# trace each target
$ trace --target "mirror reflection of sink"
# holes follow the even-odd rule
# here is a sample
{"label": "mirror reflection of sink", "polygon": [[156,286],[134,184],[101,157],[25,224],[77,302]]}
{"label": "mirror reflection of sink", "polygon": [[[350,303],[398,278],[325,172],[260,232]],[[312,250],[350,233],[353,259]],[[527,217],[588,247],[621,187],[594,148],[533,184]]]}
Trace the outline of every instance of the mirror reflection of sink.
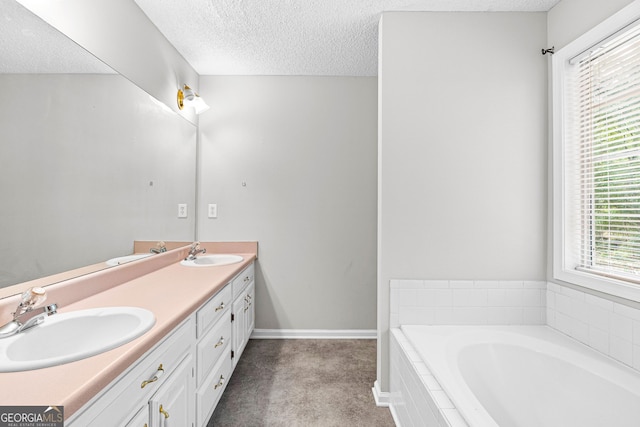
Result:
{"label": "mirror reflection of sink", "polygon": [[192,260],[185,260],[181,261],[181,265],[188,266],[196,267],[219,266],[227,265],[237,263],[242,261],[245,259],[243,257],[238,255],[224,254],[212,254],[208,255],[201,255]]}
{"label": "mirror reflection of sink", "polygon": [[136,307],[107,307],[60,313],[47,317],[44,322],[32,328],[7,338],[0,339],[0,372],[10,372],[30,370],[59,365],[86,358],[118,347],[144,334],[155,324],[155,316],[151,311]]}
{"label": "mirror reflection of sink", "polygon": [[150,253],[141,253],[139,254],[135,254],[113,258],[106,261],[106,264],[110,266],[114,266],[122,264],[140,259],[142,259],[150,256],[154,254]]}

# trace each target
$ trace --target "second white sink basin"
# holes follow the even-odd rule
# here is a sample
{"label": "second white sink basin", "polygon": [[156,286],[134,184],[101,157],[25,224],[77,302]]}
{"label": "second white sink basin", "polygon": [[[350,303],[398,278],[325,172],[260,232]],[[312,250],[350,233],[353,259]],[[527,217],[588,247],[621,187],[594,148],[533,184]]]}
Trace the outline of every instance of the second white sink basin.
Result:
{"label": "second white sink basin", "polygon": [[135,254],[124,256],[113,258],[106,261],[106,264],[110,266],[114,266],[126,263],[140,259],[146,258],[154,254],[151,253],[138,253],[140,254]]}
{"label": "second white sink basin", "polygon": [[212,254],[208,255],[203,255],[199,256],[192,260],[185,260],[181,261],[181,265],[187,266],[198,267],[219,266],[232,264],[240,262],[245,259],[241,256],[237,255],[225,254]]}
{"label": "second white sink basin", "polygon": [[29,329],[7,338],[0,339],[0,372],[22,371],[54,366],[86,358],[118,347],[142,335],[155,324],[155,317],[151,311],[136,307],[106,307],[55,314],[46,318],[44,322]]}

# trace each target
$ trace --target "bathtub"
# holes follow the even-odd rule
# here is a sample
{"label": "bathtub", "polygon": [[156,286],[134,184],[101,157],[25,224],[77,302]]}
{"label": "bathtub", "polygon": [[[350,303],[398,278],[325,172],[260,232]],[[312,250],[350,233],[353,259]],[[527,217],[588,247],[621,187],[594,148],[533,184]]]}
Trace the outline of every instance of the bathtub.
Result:
{"label": "bathtub", "polygon": [[[640,426],[640,373],[546,326],[403,326],[393,330],[392,352],[404,352],[404,360],[412,365],[414,369],[404,369],[391,366],[391,406],[398,425],[416,425],[490,427],[565,427]],[[432,413],[432,417],[421,415],[403,419],[411,405],[425,405]],[[401,356],[392,354],[392,365],[402,363]],[[410,378],[393,378],[399,376],[415,375],[422,378],[420,382]],[[427,392],[415,390],[415,383],[423,385]],[[426,397],[426,403],[419,396]]]}

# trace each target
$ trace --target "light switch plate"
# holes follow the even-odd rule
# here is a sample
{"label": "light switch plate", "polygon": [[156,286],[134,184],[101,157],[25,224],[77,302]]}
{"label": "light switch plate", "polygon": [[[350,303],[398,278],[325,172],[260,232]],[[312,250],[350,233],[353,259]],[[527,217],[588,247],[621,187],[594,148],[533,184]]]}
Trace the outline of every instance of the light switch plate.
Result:
{"label": "light switch plate", "polygon": [[217,218],[217,204],[208,204],[208,217],[211,218]]}

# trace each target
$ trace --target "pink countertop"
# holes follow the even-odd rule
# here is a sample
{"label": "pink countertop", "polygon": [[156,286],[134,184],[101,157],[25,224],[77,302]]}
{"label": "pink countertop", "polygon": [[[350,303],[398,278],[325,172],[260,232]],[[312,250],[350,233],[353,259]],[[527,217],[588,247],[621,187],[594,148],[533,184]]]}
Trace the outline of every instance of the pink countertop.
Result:
{"label": "pink countertop", "polygon": [[[91,274],[47,287],[48,303],[59,303],[58,313],[98,307],[123,306],[134,306],[148,309],[155,314],[156,322],[152,329],[136,339],[122,346],[92,357],[63,365],[24,372],[0,373],[0,405],[63,405],[65,418],[69,417],[150,349],[221,289],[243,269],[257,258],[257,243],[250,242],[227,247],[231,251],[225,252],[225,247],[215,243],[201,243],[210,253],[232,253],[243,256],[244,262],[224,266],[206,267],[188,267],[180,265],[179,261],[185,257],[188,249],[180,248],[155,256]],[[7,314],[15,308],[17,298],[8,298],[0,302],[0,324],[8,322]]]}

